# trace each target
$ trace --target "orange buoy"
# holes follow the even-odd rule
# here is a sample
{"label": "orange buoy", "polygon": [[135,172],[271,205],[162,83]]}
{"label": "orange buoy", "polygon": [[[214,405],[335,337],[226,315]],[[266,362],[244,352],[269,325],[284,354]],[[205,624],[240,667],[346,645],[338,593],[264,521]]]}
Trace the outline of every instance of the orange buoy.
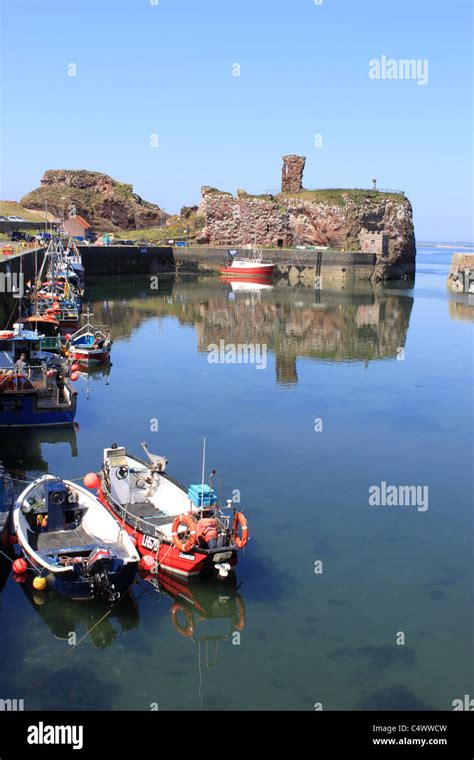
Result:
{"label": "orange buoy", "polygon": [[71,366],[71,372],[77,372],[79,369],[79,365],[77,363],[73,363]]}
{"label": "orange buoy", "polygon": [[22,574],[26,572],[28,568],[28,565],[26,561],[22,558],[18,558],[13,562],[12,567],[13,571],[18,574]]}
{"label": "orange buoy", "polygon": [[[248,541],[248,525],[246,520],[242,512],[236,512],[234,519],[233,531],[234,537],[234,541],[237,548],[240,549],[245,547]],[[238,528],[239,524],[241,528],[241,536],[238,535]]]}
{"label": "orange buoy", "polygon": [[73,372],[70,376],[71,381],[76,382],[79,378],[80,376],[78,372]]}
{"label": "orange buoy", "polygon": [[153,570],[156,565],[156,561],[152,554],[147,554],[142,557],[140,561],[139,566],[141,570],[149,572]]}
{"label": "orange buoy", "polygon": [[[183,514],[175,518],[172,528],[172,536],[173,544],[182,552],[189,552],[194,546],[196,542],[196,524],[191,515],[189,514]],[[189,533],[189,538],[185,541],[180,538],[178,534],[178,530],[179,526],[185,524]]]}
{"label": "orange buoy", "polygon": [[[173,624],[177,631],[182,635],[186,637],[192,637],[194,630],[194,621],[192,612],[176,602],[171,607],[170,612]],[[185,626],[180,625],[178,619],[178,615],[181,611],[184,615],[185,619]]]}
{"label": "orange buoy", "polygon": [[99,487],[100,483],[100,479],[96,473],[90,472],[84,476],[83,482],[85,487],[89,489],[95,489]]}

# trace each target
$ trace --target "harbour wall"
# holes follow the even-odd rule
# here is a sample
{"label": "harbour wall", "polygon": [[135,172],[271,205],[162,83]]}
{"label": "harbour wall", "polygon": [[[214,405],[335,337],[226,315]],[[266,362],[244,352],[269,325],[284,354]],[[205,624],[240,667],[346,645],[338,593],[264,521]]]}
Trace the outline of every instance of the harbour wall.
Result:
{"label": "harbour wall", "polygon": [[[146,246],[112,246],[81,247],[81,255],[87,276],[102,276],[116,274],[170,274],[202,276],[215,275],[224,262],[227,248],[198,246],[182,247]],[[295,251],[275,248],[264,250],[263,255],[276,263],[276,276],[289,281],[313,285],[318,277],[337,282],[352,281],[370,281],[373,274],[377,258],[375,254],[366,252],[338,252],[307,250]],[[248,254],[249,250],[237,249],[239,253]]]}
{"label": "harbour wall", "polygon": [[[198,276],[215,275],[225,260],[227,248],[196,246],[185,247],[157,246],[113,246],[82,246],[80,250],[86,276],[134,275],[145,274],[193,275]],[[357,251],[350,252],[276,249],[263,250],[264,257],[272,260],[276,267],[276,278],[295,283],[313,285],[320,279],[339,284],[354,281],[371,281],[376,263],[376,254]],[[25,250],[22,254],[0,257],[0,272],[18,273],[22,269],[25,279],[31,279],[42,264],[44,248]],[[249,251],[245,249],[237,249],[239,253],[248,255]]]}
{"label": "harbour wall", "polygon": [[[276,277],[294,284],[300,283],[314,286],[319,281],[323,279],[329,283],[339,284],[356,281],[370,281],[376,264],[376,254],[364,252],[347,252],[303,250],[264,249],[263,256],[273,261],[276,267],[275,273]],[[196,247],[175,248],[173,253],[177,272],[189,274],[215,274],[224,261],[227,248]],[[237,249],[239,253],[248,254],[248,250]]]}
{"label": "harbour wall", "polygon": [[139,274],[172,273],[176,270],[172,247],[156,246],[140,246],[136,245],[126,246],[114,245],[110,246],[81,246],[80,251],[86,276],[97,276]]}

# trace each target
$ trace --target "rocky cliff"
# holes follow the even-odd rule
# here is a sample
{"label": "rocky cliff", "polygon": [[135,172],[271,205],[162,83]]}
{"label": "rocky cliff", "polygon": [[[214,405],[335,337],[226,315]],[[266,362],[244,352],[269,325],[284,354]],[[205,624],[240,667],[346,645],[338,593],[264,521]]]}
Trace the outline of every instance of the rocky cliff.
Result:
{"label": "rocky cliff", "polygon": [[378,256],[373,279],[412,277],[415,272],[415,240],[411,204],[402,192],[381,192],[377,190],[342,189],[306,190],[302,187],[306,157],[291,154],[283,156],[281,179],[281,192],[274,195],[251,195],[239,189],[236,196],[208,186],[203,186],[199,213],[205,220],[205,226],[198,241],[213,246],[242,246],[248,244],[263,246],[294,246],[299,244],[327,246],[332,250],[372,252]]}
{"label": "rocky cliff", "polygon": [[204,186],[199,211],[205,219],[205,227],[198,241],[214,246],[239,246],[255,243],[259,246],[276,246],[280,239],[286,247],[301,244],[326,246],[338,250],[361,250],[361,234],[378,232],[373,252],[377,254],[375,279],[394,278],[415,275],[415,240],[411,204],[403,194],[358,190],[319,190],[261,196],[250,196],[240,189],[237,196]]}
{"label": "rocky cliff", "polygon": [[21,205],[31,209],[44,209],[46,201],[50,210],[60,218],[64,212],[67,217],[73,210],[99,230],[136,229],[152,226],[158,226],[168,215],[161,211],[159,206],[145,201],[133,191],[132,185],[120,183],[106,174],[83,170],[48,170],[42,177],[40,187],[21,198]]}

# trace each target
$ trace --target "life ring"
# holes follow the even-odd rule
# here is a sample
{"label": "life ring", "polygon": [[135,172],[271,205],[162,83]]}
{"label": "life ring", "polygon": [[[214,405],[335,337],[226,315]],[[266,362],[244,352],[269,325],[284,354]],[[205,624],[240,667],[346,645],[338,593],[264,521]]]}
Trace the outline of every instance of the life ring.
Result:
{"label": "life ring", "polygon": [[[241,549],[245,547],[248,541],[248,525],[245,517],[242,512],[236,512],[234,519],[233,531],[234,537],[234,542],[237,548]],[[242,534],[240,537],[238,534],[238,525],[240,525]]]}
{"label": "life ring", "polygon": [[[174,546],[182,552],[188,552],[195,546],[196,540],[196,525],[190,514],[183,514],[175,518],[172,528],[172,538]],[[183,524],[186,525],[189,532],[189,536],[186,542],[180,539],[178,533],[178,527]]]}
{"label": "life ring", "polygon": [[236,630],[241,631],[244,629],[246,620],[246,614],[244,602],[241,596],[237,594],[235,599],[236,605],[236,609],[237,615],[235,625]]}
{"label": "life ring", "polygon": [[[171,607],[170,612],[173,625],[180,634],[188,638],[193,636],[194,630],[194,620],[191,611],[185,608],[178,603],[174,603]],[[184,615],[185,619],[185,625],[184,627],[179,624],[178,615],[181,611]]]}

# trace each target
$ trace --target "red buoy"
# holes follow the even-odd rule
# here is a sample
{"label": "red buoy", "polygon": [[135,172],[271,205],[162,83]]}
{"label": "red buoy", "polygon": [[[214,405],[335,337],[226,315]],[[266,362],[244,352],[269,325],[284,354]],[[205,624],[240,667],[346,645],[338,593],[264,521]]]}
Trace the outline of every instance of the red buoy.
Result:
{"label": "red buoy", "polygon": [[13,562],[12,567],[14,573],[21,574],[26,572],[28,568],[27,562],[22,558],[18,558]]}
{"label": "red buoy", "polygon": [[83,482],[85,487],[89,489],[97,489],[100,484],[100,480],[97,474],[92,471],[84,476]]}
{"label": "red buoy", "polygon": [[70,376],[71,381],[76,382],[79,378],[80,376],[78,372],[73,372]]}
{"label": "red buoy", "polygon": [[142,557],[139,564],[140,569],[144,571],[150,572],[155,568],[156,562],[155,558],[151,554],[147,554]]}
{"label": "red buoy", "polygon": [[79,365],[77,363],[73,363],[71,366],[71,372],[77,372],[79,369]]}

